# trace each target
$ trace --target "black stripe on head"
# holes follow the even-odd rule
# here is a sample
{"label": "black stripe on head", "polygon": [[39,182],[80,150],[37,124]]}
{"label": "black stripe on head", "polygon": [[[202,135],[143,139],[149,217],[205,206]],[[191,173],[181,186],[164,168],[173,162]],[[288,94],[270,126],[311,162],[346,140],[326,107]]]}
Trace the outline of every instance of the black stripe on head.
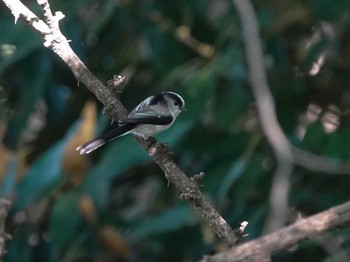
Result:
{"label": "black stripe on head", "polygon": [[164,103],[166,102],[164,97],[162,93],[160,93],[156,95],[152,97],[152,98],[149,103],[150,106],[153,105],[160,103]]}
{"label": "black stripe on head", "polygon": [[166,92],[166,95],[172,99],[173,100],[177,102],[179,106],[179,108],[183,108],[184,104],[184,102],[182,98],[177,94],[172,92]]}

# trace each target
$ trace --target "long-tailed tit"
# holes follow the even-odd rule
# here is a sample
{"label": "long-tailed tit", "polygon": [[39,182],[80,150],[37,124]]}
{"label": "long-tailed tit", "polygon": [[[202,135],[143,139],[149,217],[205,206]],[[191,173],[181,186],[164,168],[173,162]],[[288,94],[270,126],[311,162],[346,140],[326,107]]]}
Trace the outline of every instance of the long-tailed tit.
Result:
{"label": "long-tailed tit", "polygon": [[142,137],[146,139],[169,128],[174,122],[177,116],[183,111],[185,111],[185,101],[179,94],[172,92],[162,92],[158,94],[147,98],[132,110],[127,116],[127,117],[118,121],[119,126],[116,128],[78,147],[76,151],[80,151],[80,154],[87,154],[95,150],[106,143],[116,138],[130,133],[134,135]]}

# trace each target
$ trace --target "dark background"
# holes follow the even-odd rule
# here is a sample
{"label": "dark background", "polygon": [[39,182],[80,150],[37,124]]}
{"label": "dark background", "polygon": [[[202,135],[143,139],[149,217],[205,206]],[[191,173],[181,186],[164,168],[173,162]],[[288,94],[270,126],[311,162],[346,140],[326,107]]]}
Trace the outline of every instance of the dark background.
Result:
{"label": "dark background", "polygon": [[[163,174],[131,136],[120,138],[84,158],[75,151],[76,146],[111,128],[110,121],[102,115],[102,105],[74,77],[68,68],[52,51],[44,48],[42,38],[20,20],[14,26],[14,18],[4,4],[0,4],[0,138],[0,162],[1,196],[10,198],[13,202],[7,225],[13,239],[8,241],[6,261],[195,261],[204,255],[222,251],[225,247],[189,204],[179,200],[179,193],[166,180]],[[240,25],[233,4],[226,0],[137,1],[133,0],[73,1],[56,1],[50,1],[53,11],[62,11],[66,16],[60,23],[61,30],[71,42],[71,46],[93,73],[105,83],[116,74],[129,76],[127,84],[119,98],[129,110],[146,97],[163,90],[176,91],[184,97],[187,109],[170,129],[158,136],[159,141],[168,143],[176,161],[189,177],[201,171],[206,173],[201,189],[232,227],[236,227],[244,220],[248,221],[248,240],[261,235],[268,212],[268,198],[275,165],[274,156],[260,129],[253,98],[249,85]],[[350,153],[349,103],[350,99],[350,2],[346,0],[303,0],[267,1],[253,1],[259,21],[269,86],[274,97],[279,121],[291,143],[307,151],[337,160],[348,160]],[[349,199],[350,186],[349,175],[329,174],[296,167],[291,175],[289,201],[292,213],[307,216],[324,210]],[[272,258],[276,261],[320,261],[331,256],[326,247],[336,239],[342,239],[342,245],[334,251],[349,253],[348,228],[327,233],[325,242],[307,241],[287,251],[280,252]],[[23,1],[32,11],[41,16],[39,8],[35,1]]]}

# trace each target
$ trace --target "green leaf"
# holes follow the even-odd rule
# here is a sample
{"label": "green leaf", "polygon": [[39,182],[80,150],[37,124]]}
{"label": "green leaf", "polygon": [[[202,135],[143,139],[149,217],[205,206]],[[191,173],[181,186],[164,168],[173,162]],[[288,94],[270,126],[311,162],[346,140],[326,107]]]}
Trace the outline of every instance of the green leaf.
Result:
{"label": "green leaf", "polygon": [[131,233],[131,239],[134,241],[139,241],[153,235],[168,233],[173,232],[177,230],[182,227],[189,225],[193,220],[193,216],[192,211],[187,204],[178,204],[177,206],[168,209],[164,211],[157,214],[150,218],[145,220],[138,225],[133,228]]}
{"label": "green leaf", "polygon": [[70,242],[74,241],[77,234],[81,225],[81,219],[78,210],[77,205],[78,197],[80,196],[79,192],[71,191],[65,193],[58,197],[57,201],[56,201],[49,218],[49,228],[52,238],[52,242],[56,245],[63,247],[67,246]]}
{"label": "green leaf", "polygon": [[45,189],[58,179],[61,173],[61,162],[62,156],[64,149],[64,141],[61,141],[52,147],[45,153],[34,162],[27,172],[23,180],[19,185],[17,189],[18,194],[14,206],[19,209],[25,208],[29,204],[40,197],[44,193]]}
{"label": "green leaf", "polygon": [[219,201],[222,201],[226,196],[233,183],[237,181],[237,179],[239,179],[243,173],[245,166],[245,162],[243,158],[239,158],[234,162],[229,170],[228,174],[226,175],[222,181],[221,187],[219,188],[218,193],[218,197]]}

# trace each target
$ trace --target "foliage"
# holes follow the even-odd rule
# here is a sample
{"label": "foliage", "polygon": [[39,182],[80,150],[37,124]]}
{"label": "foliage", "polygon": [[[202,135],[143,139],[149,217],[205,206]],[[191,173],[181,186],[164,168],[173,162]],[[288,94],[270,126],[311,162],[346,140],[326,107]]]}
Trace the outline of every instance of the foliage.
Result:
{"label": "foliage", "polygon": [[[100,104],[74,77],[64,63],[42,45],[41,38],[20,20],[16,25],[9,11],[1,4],[0,59],[0,114],[3,143],[0,149],[1,194],[14,200],[9,221],[13,240],[8,242],[8,253],[4,261],[140,261],[192,261],[222,249],[220,243],[199,217],[186,203],[179,201],[179,195],[172,186],[168,187],[163,174],[131,137],[120,138],[86,157],[79,156],[74,147],[94,137],[94,132],[100,133],[110,128],[109,121],[102,116]],[[171,90],[180,93],[186,100],[187,112],[182,114],[172,128],[158,136],[159,140],[168,142],[177,162],[188,176],[204,170],[203,191],[227,221],[234,227],[247,219],[249,238],[260,236],[268,210],[268,198],[274,167],[274,156],[260,129],[249,84],[240,27],[232,2],[223,0],[155,1],[102,0],[59,1],[51,0],[53,11],[61,10],[65,15],[60,26],[74,49],[93,73],[105,82],[116,74],[127,75],[129,81],[119,98],[130,109],[146,97],[161,90]],[[349,18],[350,2],[345,0],[273,1],[255,0],[254,4],[260,24],[270,88],[275,99],[279,121],[288,138],[297,146],[314,153],[339,160],[349,160],[349,109],[350,27]],[[297,167],[291,177],[290,206],[304,215],[310,215],[348,200],[348,176],[319,173]],[[279,261],[297,260],[318,261],[331,255],[316,242],[310,241],[289,252],[281,252],[274,257]],[[26,3],[39,16],[38,5]],[[86,102],[95,100],[98,107]],[[339,230],[337,236],[346,232]]]}

